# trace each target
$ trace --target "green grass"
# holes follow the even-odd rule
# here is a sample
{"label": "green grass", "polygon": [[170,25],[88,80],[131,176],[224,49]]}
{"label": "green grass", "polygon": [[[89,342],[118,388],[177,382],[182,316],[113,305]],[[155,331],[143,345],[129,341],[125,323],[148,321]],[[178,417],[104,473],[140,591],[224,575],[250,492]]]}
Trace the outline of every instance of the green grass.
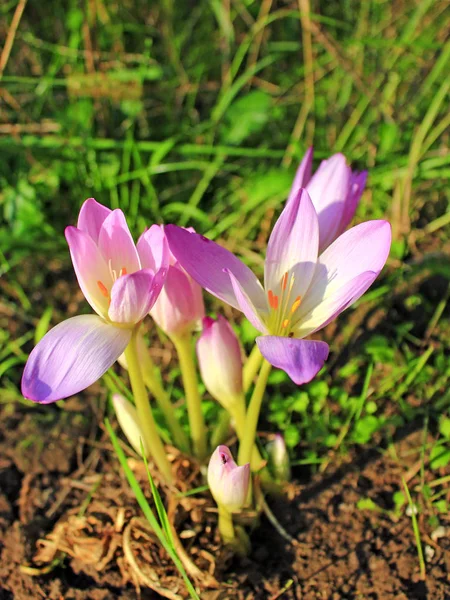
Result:
{"label": "green grass", "polygon": [[[304,64],[304,34],[297,4],[274,3],[267,15],[253,0],[181,2],[171,1],[110,3],[100,0],[83,10],[67,2],[27,3],[1,83],[3,94],[0,130],[0,267],[1,279],[0,346],[1,402],[19,400],[20,371],[36,337],[65,316],[68,295],[53,295],[55,280],[75,282],[63,233],[65,225],[75,222],[80,204],[90,195],[106,205],[123,208],[136,235],[154,221],[186,224],[240,252],[244,260],[259,271],[272,217],[280,212],[298,162],[308,145],[314,143],[316,160],[342,150],[356,168],[369,168],[368,186],[357,213],[357,220],[386,217],[393,225],[394,241],[387,269],[367,295],[323,334],[331,346],[331,357],[321,377],[303,388],[294,387],[283,373],[275,370],[263,427],[284,432],[295,463],[323,469],[337,455],[362,444],[378,444],[410,422],[421,423],[427,414],[435,444],[425,450],[424,465],[432,470],[450,462],[449,454],[436,454],[449,435],[439,429],[450,404],[448,348],[450,343],[449,296],[450,265],[449,194],[450,154],[448,150],[450,42],[446,39],[450,21],[445,2],[424,1],[404,4],[367,0],[312,3],[313,103],[305,109],[305,98],[312,96],[305,86],[312,73]],[[2,30],[7,31],[17,4],[9,1],[0,8]],[[211,423],[217,417],[217,406],[205,402],[205,414]],[[252,330],[243,323],[240,332],[249,349]],[[179,380],[177,369],[165,373],[170,384]],[[175,385],[174,399],[181,394]]]}

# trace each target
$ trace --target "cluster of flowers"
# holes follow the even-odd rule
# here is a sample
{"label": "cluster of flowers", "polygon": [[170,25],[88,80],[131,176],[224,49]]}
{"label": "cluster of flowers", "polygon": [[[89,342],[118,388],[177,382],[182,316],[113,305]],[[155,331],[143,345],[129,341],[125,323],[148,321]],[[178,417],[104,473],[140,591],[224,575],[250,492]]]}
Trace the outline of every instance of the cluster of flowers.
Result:
{"label": "cluster of flowers", "polygon": [[[145,384],[157,398],[177,446],[188,452],[192,441],[193,454],[203,461],[209,453],[191,342],[200,321],[204,326],[195,346],[201,375],[208,392],[230,413],[240,444],[237,466],[226,446],[219,446],[211,456],[207,480],[219,508],[219,524],[224,539],[231,543],[235,536],[230,516],[252,500],[249,490],[250,472],[265,468],[255,442],[257,422],[268,376],[272,366],[284,370],[297,385],[308,382],[319,372],[329,354],[326,342],[304,339],[327,325],[369,288],[384,266],[389,253],[391,238],[390,224],[382,220],[367,221],[348,230],[366,182],[366,173],[352,172],[341,153],[323,161],[312,176],[312,148],[308,151],[298,169],[285,207],[275,225],[269,239],[265,263],[264,286],[243,262],[223,247],[191,230],[172,225],[152,226],[142,234],[135,246],[121,209],[111,210],[90,199],[84,201],[76,227],[66,227],[66,237],[79,285],[96,314],[72,317],[53,328],[31,352],[21,381],[24,397],[46,404],[76,394],[100,378],[118,359],[128,370],[136,406],[120,397],[113,398],[118,418],[126,435],[132,441],[142,437],[147,452],[151,455],[169,484],[172,480],[171,470],[153,418]],[[174,417],[173,410],[154,369],[139,329],[148,313],[175,344],[183,376],[190,426],[190,441]],[[206,318],[201,287],[243,313],[260,333],[244,371],[240,343],[225,317]],[[260,370],[248,407],[244,395]],[[283,464],[282,442],[273,445]]]}

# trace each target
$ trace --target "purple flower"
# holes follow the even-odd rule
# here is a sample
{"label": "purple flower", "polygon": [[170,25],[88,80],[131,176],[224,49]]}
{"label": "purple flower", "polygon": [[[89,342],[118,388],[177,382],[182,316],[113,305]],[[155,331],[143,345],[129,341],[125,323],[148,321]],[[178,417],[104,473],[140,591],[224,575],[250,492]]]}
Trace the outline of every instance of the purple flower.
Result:
{"label": "purple flower", "polygon": [[[167,276],[164,286],[156,302],[150,312],[152,317],[160,328],[167,334],[177,336],[182,335],[194,327],[204,316],[204,306],[201,288],[181,266],[172,255],[170,255]],[[153,239],[156,235],[157,226],[154,226],[154,231],[148,234],[150,244],[149,249],[153,260],[158,260],[159,251],[158,244],[152,244]],[[164,227],[160,226],[159,235],[164,235]],[[191,227],[188,231],[194,231]]]}
{"label": "purple flower", "polygon": [[174,225],[165,226],[165,230],[171,251],[184,268],[198,283],[215,296],[241,311],[263,335],[257,338],[256,342],[263,356],[273,365],[284,370],[298,385],[310,381],[321,368],[328,355],[328,346],[325,342],[305,340],[305,337],[321,329],[359,298],[371,285],[383,267],[388,257],[391,240],[391,229],[388,222],[381,220],[369,221],[356,226],[342,234],[319,256],[319,224],[317,214],[307,191],[301,188],[296,194],[292,194],[273,229],[268,244],[264,276],[264,288],[250,269],[228,250],[200,235],[188,232]]}
{"label": "purple flower", "polygon": [[25,397],[37,402],[48,403],[73,395],[92,384],[107,371],[123,352],[131,339],[132,331],[136,324],[143,320],[157,299],[165,280],[168,261],[168,249],[164,236],[160,237],[160,254],[156,262],[148,263],[150,240],[158,236],[159,227],[154,226],[142,235],[136,248],[121,210],[111,210],[101,205],[91,198],[85,201],[80,211],[77,227],[68,226],[65,232],[78,282],[87,300],[97,314],[77,316],[64,321],[48,332],[30,354],[22,378],[22,392]]}
{"label": "purple flower", "polygon": [[250,476],[250,464],[248,463],[242,466],[237,466],[227,446],[222,445],[217,447],[215,451],[212,455],[208,467],[208,483],[211,492],[218,506],[222,506],[229,512],[236,512],[242,509],[245,503],[247,498]]}
{"label": "purple flower", "polygon": [[366,183],[367,171],[359,172],[354,171],[347,165],[345,156],[339,153],[333,155],[328,159],[322,161],[315,173],[311,176],[313,153],[313,148],[309,148],[299,166],[291,190],[289,199],[297,195],[301,188],[306,188],[317,213],[319,224],[319,251],[326,249],[337,237],[343,233],[350,223],[356,210]]}
{"label": "purple flower", "polygon": [[196,349],[202,379],[209,393],[226,408],[232,406],[237,402],[241,402],[243,396],[242,363],[241,351],[238,340],[233,330],[228,322],[223,316],[219,315],[217,320],[207,317],[203,319],[203,330],[197,342]]}

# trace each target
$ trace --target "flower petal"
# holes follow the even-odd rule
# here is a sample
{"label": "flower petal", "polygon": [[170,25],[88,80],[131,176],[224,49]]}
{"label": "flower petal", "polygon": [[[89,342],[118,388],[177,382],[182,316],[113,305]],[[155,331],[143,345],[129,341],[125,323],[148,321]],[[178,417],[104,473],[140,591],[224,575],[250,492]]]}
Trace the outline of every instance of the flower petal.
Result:
{"label": "flower petal", "polygon": [[314,207],[306,190],[301,189],[296,196],[289,200],[276,223],[272,231],[268,244],[265,271],[265,291],[272,291],[274,295],[279,295],[286,285],[287,281],[293,280],[292,300],[298,296],[304,297],[314,273],[317,260],[318,251],[319,229],[317,217]]}
{"label": "flower petal", "polygon": [[308,382],[313,379],[322,367],[328,356],[329,348],[326,342],[305,340],[301,340],[293,338],[273,336],[265,336],[256,338],[256,342],[260,351],[264,358],[274,366],[285,371],[296,384],[300,385]]}
{"label": "flower petal", "polygon": [[264,293],[262,287],[256,298],[251,298],[250,296],[239,282],[232,272],[226,269],[232,283],[234,292],[240,309],[255,328],[262,333],[267,333],[267,329],[264,323],[264,318],[269,316],[269,313],[265,304]]}
{"label": "flower petal", "polygon": [[141,267],[139,257],[132,237],[128,228],[124,214],[119,208],[110,213],[103,223],[99,233],[98,246],[105,260],[115,277],[119,277],[120,273],[124,272],[129,274],[139,270]]}
{"label": "flower petal", "polygon": [[100,230],[103,223],[108,216],[112,211],[99,203],[93,198],[88,198],[83,204],[80,210],[78,219],[77,228],[88,233],[97,245]]}
{"label": "flower petal", "polygon": [[311,178],[313,155],[313,148],[311,145],[306,152],[297,170],[293,181],[288,199],[288,202],[299,193],[300,188],[305,188],[307,184]]}
{"label": "flower petal", "polygon": [[326,160],[322,161],[319,167],[307,185],[307,189],[318,215],[319,223],[319,231],[320,235],[319,246],[321,250],[325,248],[332,243],[340,233],[340,226],[344,212],[348,195],[350,190],[351,171],[350,167],[346,164],[345,156],[341,154],[336,154]]}
{"label": "flower petal", "polygon": [[70,226],[65,229],[65,234],[69,247],[73,265],[80,287],[86,299],[95,311],[101,316],[106,316],[108,311],[109,294],[111,282],[111,276],[108,267],[91,236],[85,231]]}
{"label": "flower petal", "polygon": [[131,330],[114,327],[95,315],[82,315],[63,321],[48,332],[31,353],[26,364],[22,379],[22,394],[28,399],[45,404],[66,398],[84,389],[96,381],[110,368],[127,346],[131,337]]}
{"label": "flower petal", "polygon": [[168,225],[164,227],[169,244],[170,250],[181,265],[200,285],[212,294],[235,308],[241,309],[236,298],[231,279],[225,271],[226,268],[233,274],[247,294],[252,297],[263,294],[261,284],[251,270],[233,254],[221,246],[201,235],[187,231],[174,225]]}
{"label": "flower petal", "polygon": [[340,226],[340,233],[344,232],[352,220],[357,208],[366,184],[368,174],[367,170],[362,172],[353,172],[351,179],[348,193]]}
{"label": "flower petal", "polygon": [[167,268],[169,263],[169,249],[165,234],[162,226],[157,225],[153,225],[141,235],[137,243],[137,248],[142,268],[150,268],[155,272],[162,267]]}
{"label": "flower petal", "polygon": [[381,220],[374,220],[357,225],[340,236],[319,258],[316,271],[307,294],[302,303],[297,314],[296,336],[304,336],[321,328],[360,297],[367,290],[378,275],[385,263],[389,254],[391,239],[391,228],[388,222]]}
{"label": "flower petal", "polygon": [[139,322],[145,317],[156,300],[160,290],[155,290],[153,285],[155,276],[152,270],[148,269],[144,269],[139,271],[119,277],[114,284],[111,291],[111,302],[108,313],[109,317],[113,322],[127,324],[133,324]]}

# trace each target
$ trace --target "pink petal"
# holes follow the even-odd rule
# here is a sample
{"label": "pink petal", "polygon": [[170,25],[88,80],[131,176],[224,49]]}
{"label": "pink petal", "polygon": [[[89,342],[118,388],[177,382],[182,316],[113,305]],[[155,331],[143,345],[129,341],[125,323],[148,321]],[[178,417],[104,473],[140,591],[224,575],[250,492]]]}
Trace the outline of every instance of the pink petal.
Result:
{"label": "pink petal", "polygon": [[289,195],[288,202],[299,193],[300,188],[305,188],[307,184],[311,178],[313,155],[313,148],[311,145],[306,152],[297,170]]}
{"label": "pink petal", "polygon": [[261,284],[250,269],[229,251],[205,237],[198,234],[189,232],[174,225],[168,225],[164,228],[171,252],[187,272],[204,288],[212,294],[234,307],[240,309],[231,280],[225,269],[231,272],[249,296],[253,298],[262,292]]}
{"label": "pink petal", "polygon": [[374,220],[363,223],[345,232],[320,256],[315,274],[308,291],[297,313],[298,319],[297,327],[295,331],[296,336],[303,336],[322,327],[355,301],[368,289],[383,267],[389,254],[391,239],[391,228],[388,222],[380,220]]}
{"label": "pink petal", "polygon": [[141,267],[138,254],[123,213],[120,209],[116,209],[105,219],[99,233],[98,246],[106,262],[115,276],[118,277],[124,272],[129,274],[139,270]]}
{"label": "pink petal", "polygon": [[[299,294],[302,298],[307,290],[314,273],[318,252],[319,229],[317,217],[314,207],[306,190],[301,189],[298,194],[289,200],[272,231],[268,244],[265,268],[265,291],[271,290],[276,296],[282,292],[282,280],[287,286],[293,277],[292,302]],[[285,273],[289,274],[286,280]]]}
{"label": "pink petal", "polygon": [[329,348],[326,342],[305,340],[301,340],[293,338],[273,336],[256,337],[256,342],[260,351],[264,358],[274,366],[285,371],[296,384],[300,385],[308,382],[313,379],[322,367],[328,356]]}
{"label": "pink petal", "polygon": [[106,323],[96,315],[83,315],[66,320],[49,331],[30,354],[22,378],[22,394],[28,399],[45,404],[68,397],[84,389],[96,381],[110,368],[127,346],[131,337],[131,330],[116,327]]}
{"label": "pink petal", "polygon": [[86,299],[95,311],[101,316],[106,316],[108,309],[108,296],[112,283],[111,274],[106,264],[95,243],[91,237],[86,231],[82,231],[72,226],[68,226],[65,231],[65,234],[69,247],[73,265],[81,289]]}
{"label": "pink petal", "polygon": [[236,298],[240,309],[255,328],[262,333],[267,333],[267,329],[264,323],[265,317],[269,316],[263,290],[261,288],[257,296],[252,298],[241,285],[231,271],[226,270],[231,280]]}
{"label": "pink petal", "polygon": [[167,268],[169,263],[169,257],[170,255],[167,240],[162,226],[157,225],[153,225],[141,235],[137,243],[137,250],[139,255],[142,268],[150,268],[155,272],[162,267]]}
{"label": "pink petal", "polygon": [[362,172],[353,172],[351,178],[349,189],[339,230],[339,233],[343,233],[346,229],[352,220],[356,211],[363,192],[365,188],[368,174],[367,170]]}
{"label": "pink petal", "polygon": [[319,231],[320,235],[319,246],[321,250],[325,248],[332,243],[339,234],[343,215],[350,188],[351,170],[342,154],[336,154],[328,159],[323,161],[307,185],[307,189],[318,215],[319,223]]}
{"label": "pink petal", "polygon": [[99,233],[102,225],[105,220],[112,211],[108,208],[100,204],[93,198],[88,198],[83,204],[80,210],[78,219],[77,228],[88,233],[96,244],[98,241]]}
{"label": "pink petal", "polygon": [[108,313],[109,318],[115,323],[134,324],[140,321],[145,317],[156,300],[160,290],[155,290],[153,285],[155,277],[153,273],[150,269],[145,269],[119,277],[114,284],[111,291],[111,302]]}

